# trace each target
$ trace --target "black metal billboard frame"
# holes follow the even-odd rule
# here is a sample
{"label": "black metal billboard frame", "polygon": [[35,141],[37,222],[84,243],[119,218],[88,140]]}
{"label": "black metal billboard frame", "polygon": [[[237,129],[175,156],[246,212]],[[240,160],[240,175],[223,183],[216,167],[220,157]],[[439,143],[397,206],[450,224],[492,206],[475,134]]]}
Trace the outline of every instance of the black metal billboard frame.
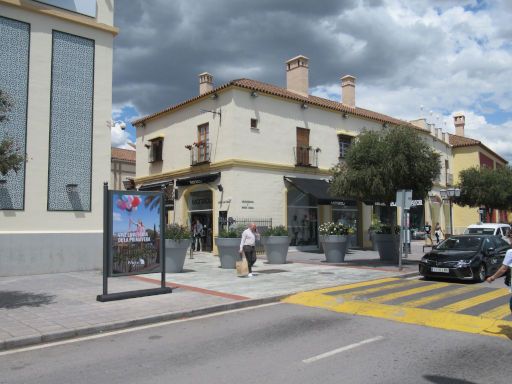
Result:
{"label": "black metal billboard frame", "polygon": [[103,224],[103,293],[97,296],[97,301],[104,302],[140,297],[171,293],[173,289],[166,287],[165,276],[165,238],[164,240],[165,230],[164,201],[164,194],[163,189],[160,193],[161,202],[160,207],[160,248],[161,280],[161,286],[158,288],[112,293],[108,293],[108,281],[110,266],[112,255],[111,239],[112,235],[111,226],[111,201],[109,191],[107,181],[103,186],[103,193],[104,205],[103,213],[104,217]]}

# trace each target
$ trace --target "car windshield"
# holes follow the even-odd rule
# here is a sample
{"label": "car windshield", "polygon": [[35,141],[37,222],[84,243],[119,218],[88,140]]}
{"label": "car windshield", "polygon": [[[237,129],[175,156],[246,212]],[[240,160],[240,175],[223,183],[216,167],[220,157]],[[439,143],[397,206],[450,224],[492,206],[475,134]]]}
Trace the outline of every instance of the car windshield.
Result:
{"label": "car windshield", "polygon": [[478,236],[472,236],[468,237],[451,237],[447,239],[443,242],[436,248],[439,250],[449,250],[472,251],[477,251],[480,247],[483,238]]}
{"label": "car windshield", "polygon": [[489,235],[493,235],[495,230],[494,228],[468,228],[467,234],[478,234]]}

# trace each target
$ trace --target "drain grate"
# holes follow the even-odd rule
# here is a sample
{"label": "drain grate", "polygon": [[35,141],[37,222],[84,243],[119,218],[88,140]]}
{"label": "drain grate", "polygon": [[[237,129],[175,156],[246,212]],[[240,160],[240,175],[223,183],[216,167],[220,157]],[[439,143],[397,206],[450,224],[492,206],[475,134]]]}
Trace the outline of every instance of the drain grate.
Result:
{"label": "drain grate", "polygon": [[286,270],[278,269],[268,269],[266,270],[261,270],[256,272],[256,273],[267,274],[271,274],[287,272]]}

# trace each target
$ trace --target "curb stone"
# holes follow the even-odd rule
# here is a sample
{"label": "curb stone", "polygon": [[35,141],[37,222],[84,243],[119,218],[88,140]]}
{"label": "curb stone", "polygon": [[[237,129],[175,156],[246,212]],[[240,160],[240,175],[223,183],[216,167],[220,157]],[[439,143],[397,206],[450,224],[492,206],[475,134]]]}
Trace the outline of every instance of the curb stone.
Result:
{"label": "curb stone", "polygon": [[236,302],[200,308],[187,311],[163,314],[124,321],[76,329],[50,333],[36,336],[22,337],[0,342],[0,351],[4,351],[64,340],[118,330],[126,329],[139,326],[158,323],[168,321],[193,318],[210,314],[223,312],[231,310],[246,308],[277,302],[290,295],[290,294],[239,301]]}

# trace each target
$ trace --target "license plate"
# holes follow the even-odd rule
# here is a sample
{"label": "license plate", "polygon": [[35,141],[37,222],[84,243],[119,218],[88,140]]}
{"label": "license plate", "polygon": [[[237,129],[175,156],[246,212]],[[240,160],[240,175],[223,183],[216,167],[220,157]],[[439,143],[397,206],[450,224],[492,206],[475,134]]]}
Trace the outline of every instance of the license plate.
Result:
{"label": "license plate", "polygon": [[432,267],[431,270],[432,272],[445,273],[449,273],[449,268],[444,268]]}

